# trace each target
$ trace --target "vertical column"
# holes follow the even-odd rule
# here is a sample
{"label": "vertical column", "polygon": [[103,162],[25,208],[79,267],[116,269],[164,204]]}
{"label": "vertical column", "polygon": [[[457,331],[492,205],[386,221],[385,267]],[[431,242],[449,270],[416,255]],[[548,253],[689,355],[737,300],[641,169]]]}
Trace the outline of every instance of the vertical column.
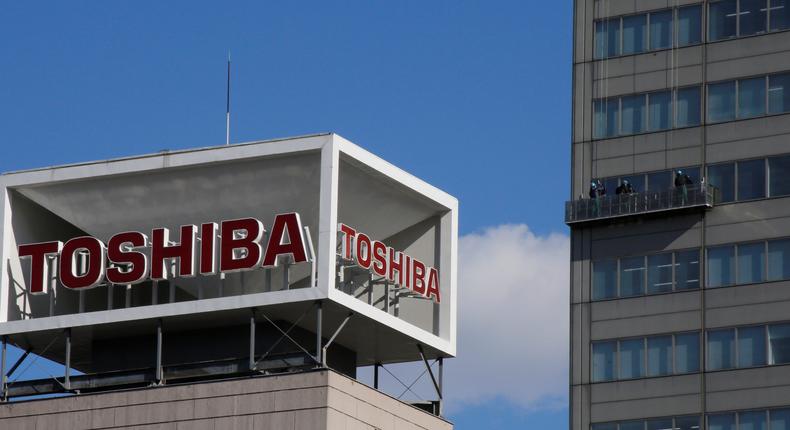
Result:
{"label": "vertical column", "polygon": [[380,363],[375,363],[374,366],[374,388],[377,389],[379,388],[379,371]]}
{"label": "vertical column", "polygon": [[71,357],[71,328],[65,328],[65,343],[66,341],[65,350],[65,371],[64,386],[67,391],[71,389],[70,379]]}
{"label": "vertical column", "polygon": [[256,367],[255,358],[255,333],[256,329],[255,312],[254,307],[251,312],[250,321],[250,331],[249,346],[250,350],[249,355],[249,370],[254,371]]}
{"label": "vertical column", "polygon": [[6,401],[6,369],[7,346],[8,336],[2,336],[2,344],[0,352],[0,401]]}
{"label": "vertical column", "polygon": [[438,357],[438,386],[440,394],[439,409],[439,416],[443,416],[443,399],[444,395],[443,388],[443,357]]}
{"label": "vertical column", "polygon": [[318,363],[324,365],[322,354],[322,302],[318,300],[316,314],[317,318],[316,327],[316,349],[315,358]]}
{"label": "vertical column", "polygon": [[162,339],[163,335],[162,330],[162,319],[157,320],[156,335],[156,360],[155,379],[157,384],[161,384],[163,379],[162,360]]}

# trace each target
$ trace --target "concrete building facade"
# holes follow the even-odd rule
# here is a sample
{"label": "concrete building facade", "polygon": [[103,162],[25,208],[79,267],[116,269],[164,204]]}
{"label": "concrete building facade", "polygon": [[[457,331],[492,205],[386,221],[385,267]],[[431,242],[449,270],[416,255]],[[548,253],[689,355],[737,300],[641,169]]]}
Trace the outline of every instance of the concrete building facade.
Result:
{"label": "concrete building facade", "polygon": [[790,77],[790,17],[787,2],[778,0],[574,0],[573,47],[572,191],[565,210],[572,238],[570,297],[571,339],[570,376],[570,428],[575,430],[684,429],[738,430],[790,428],[790,240]]}

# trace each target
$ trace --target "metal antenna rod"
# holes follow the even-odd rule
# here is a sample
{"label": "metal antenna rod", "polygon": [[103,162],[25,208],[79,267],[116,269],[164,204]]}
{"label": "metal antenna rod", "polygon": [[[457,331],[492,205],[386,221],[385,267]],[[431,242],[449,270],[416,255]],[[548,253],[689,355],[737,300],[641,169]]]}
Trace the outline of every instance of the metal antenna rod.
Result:
{"label": "metal antenna rod", "polygon": [[230,93],[231,63],[231,56],[229,50],[228,54],[227,69],[227,79],[226,102],[226,145],[230,145]]}

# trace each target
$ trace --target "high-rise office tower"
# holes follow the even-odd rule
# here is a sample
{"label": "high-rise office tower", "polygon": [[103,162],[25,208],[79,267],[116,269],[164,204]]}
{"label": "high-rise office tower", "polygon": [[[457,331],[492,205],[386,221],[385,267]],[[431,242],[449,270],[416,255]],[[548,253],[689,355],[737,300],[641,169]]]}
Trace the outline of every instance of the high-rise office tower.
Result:
{"label": "high-rise office tower", "polygon": [[769,430],[790,429],[790,132],[790,2],[783,0],[574,0],[572,192],[565,211],[572,237],[570,299],[571,326],[570,415],[572,430],[651,430],[656,429]]}

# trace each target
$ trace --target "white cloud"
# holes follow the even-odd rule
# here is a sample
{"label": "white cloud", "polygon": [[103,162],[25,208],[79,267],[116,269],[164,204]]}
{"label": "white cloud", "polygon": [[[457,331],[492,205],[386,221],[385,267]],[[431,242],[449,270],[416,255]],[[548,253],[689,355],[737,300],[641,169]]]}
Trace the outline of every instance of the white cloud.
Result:
{"label": "white cloud", "polygon": [[525,224],[490,227],[478,233],[461,236],[459,246],[459,279],[458,358],[446,362],[445,399],[450,410],[489,401],[504,401],[528,410],[566,406],[568,389],[568,324],[569,238],[561,233],[537,237]]}

